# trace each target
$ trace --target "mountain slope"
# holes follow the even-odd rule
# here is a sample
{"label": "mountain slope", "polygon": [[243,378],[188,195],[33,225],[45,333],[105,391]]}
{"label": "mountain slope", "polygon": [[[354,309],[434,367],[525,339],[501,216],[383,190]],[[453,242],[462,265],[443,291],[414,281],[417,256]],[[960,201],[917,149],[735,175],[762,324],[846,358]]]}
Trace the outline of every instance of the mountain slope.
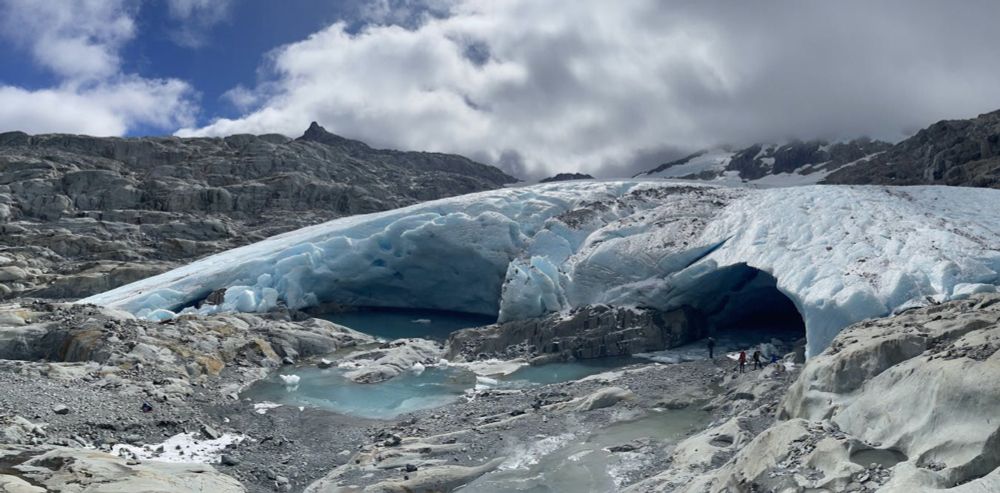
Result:
{"label": "mountain slope", "polygon": [[1000,188],[1000,110],[969,119],[940,121],[896,144],[863,139],[831,144],[824,141],[793,142],[781,145],[759,144],[738,150],[723,148],[704,150],[674,161],[668,162],[634,177],[645,177],[704,180],[727,184],[747,183],[772,186],[816,184],[943,185]]}
{"label": "mountain slope", "polygon": [[756,144],[740,150],[718,149],[704,150],[674,161],[668,162],[634,177],[647,177],[704,180],[735,184],[749,182],[770,185],[793,185],[817,183],[834,171],[874,156],[890,147],[888,143],[866,139],[856,139],[848,142],[830,143],[819,140],[805,142],[797,141],[784,144]]}
{"label": "mountain slope", "polygon": [[882,184],[905,185],[930,184],[1000,188],[1000,111],[994,111],[972,119],[940,121],[888,149],[868,162],[835,171],[826,178],[826,183],[841,184]]}
{"label": "mountain slope", "polygon": [[73,297],[101,290],[163,270],[175,261],[186,261],[300,227],[338,217],[392,209],[432,199],[497,188],[517,180],[496,169],[456,155],[374,149],[361,142],[333,135],[314,123],[300,139],[292,139],[278,135],[236,135],[224,138],[103,138],[59,134],[31,136],[21,132],[0,133],[0,297],[23,291],[43,296]]}

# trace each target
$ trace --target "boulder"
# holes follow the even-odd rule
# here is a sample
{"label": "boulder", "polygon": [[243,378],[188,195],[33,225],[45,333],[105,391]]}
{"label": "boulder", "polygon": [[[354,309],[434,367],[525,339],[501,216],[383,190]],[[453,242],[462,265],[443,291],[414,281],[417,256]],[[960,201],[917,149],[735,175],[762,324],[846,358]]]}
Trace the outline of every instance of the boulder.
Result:
{"label": "boulder", "polygon": [[344,376],[358,383],[376,383],[390,379],[404,372],[412,370],[417,362],[423,365],[436,364],[441,358],[443,351],[436,342],[424,339],[401,339],[386,343],[377,349],[354,353],[345,358],[341,366],[349,369],[345,372]]}
{"label": "boulder", "polygon": [[550,405],[551,408],[557,410],[569,410],[579,412],[583,412],[610,407],[624,400],[631,400],[636,397],[631,391],[618,387],[613,386],[600,389],[588,395],[576,398],[566,402]]}
{"label": "boulder", "polygon": [[30,276],[23,268],[15,266],[9,265],[7,266],[0,267],[0,282],[8,282],[21,281],[26,279]]}

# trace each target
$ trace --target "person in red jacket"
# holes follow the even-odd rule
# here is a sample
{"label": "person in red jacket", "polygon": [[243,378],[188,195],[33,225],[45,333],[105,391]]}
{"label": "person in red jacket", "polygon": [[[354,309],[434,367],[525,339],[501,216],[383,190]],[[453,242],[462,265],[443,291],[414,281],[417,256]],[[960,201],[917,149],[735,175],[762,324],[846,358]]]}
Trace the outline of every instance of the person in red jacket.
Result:
{"label": "person in red jacket", "polygon": [[743,373],[744,371],[747,360],[747,356],[745,351],[741,350],[739,354],[738,360],[739,370],[740,373]]}

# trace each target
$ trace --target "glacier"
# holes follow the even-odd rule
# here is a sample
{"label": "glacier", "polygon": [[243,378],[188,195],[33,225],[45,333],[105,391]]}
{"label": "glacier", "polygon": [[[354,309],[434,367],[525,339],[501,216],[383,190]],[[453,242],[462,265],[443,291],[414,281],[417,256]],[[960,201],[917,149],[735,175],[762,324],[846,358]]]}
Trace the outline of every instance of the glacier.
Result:
{"label": "glacier", "polygon": [[[498,321],[516,320],[597,303],[669,310],[686,304],[710,314],[725,311],[727,304],[753,301],[754,282],[747,283],[748,272],[762,271],[794,304],[806,325],[807,355],[819,354],[846,325],[913,307],[997,290],[1000,279],[1000,215],[989,209],[1000,202],[1000,190],[951,187],[814,186],[756,189],[644,179],[620,181],[573,181],[509,188],[432,201],[386,212],[342,218],[287,233],[203,259],[177,269],[78,301],[121,309],[156,321],[182,313],[224,311],[265,312],[281,303],[296,309],[331,303],[360,306],[437,309],[497,316]],[[216,289],[226,289],[222,304],[194,306]]]}

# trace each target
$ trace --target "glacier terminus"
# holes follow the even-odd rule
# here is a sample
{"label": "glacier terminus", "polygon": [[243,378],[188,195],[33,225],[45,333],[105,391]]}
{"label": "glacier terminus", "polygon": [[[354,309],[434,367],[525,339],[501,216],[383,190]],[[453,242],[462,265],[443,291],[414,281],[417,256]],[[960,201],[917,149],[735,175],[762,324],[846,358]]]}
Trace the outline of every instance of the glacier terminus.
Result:
{"label": "glacier terminus", "polygon": [[[748,268],[766,272],[776,280],[776,287],[793,302],[806,325],[808,355],[819,354],[842,328],[858,321],[983,292],[995,292],[1000,281],[1000,216],[984,213],[985,204],[1000,204],[1000,190],[952,187],[818,186],[765,189],[720,187],[654,180],[568,182],[516,187],[432,201],[392,211],[343,218],[291,232],[227,252],[79,301],[120,309],[154,321],[189,312],[265,312],[281,303],[295,309],[327,304],[447,310],[496,316],[499,322],[529,318],[591,304],[648,307],[667,310],[687,305],[712,316],[742,303],[740,294]],[[215,290],[225,290],[222,304],[194,306]]]}

